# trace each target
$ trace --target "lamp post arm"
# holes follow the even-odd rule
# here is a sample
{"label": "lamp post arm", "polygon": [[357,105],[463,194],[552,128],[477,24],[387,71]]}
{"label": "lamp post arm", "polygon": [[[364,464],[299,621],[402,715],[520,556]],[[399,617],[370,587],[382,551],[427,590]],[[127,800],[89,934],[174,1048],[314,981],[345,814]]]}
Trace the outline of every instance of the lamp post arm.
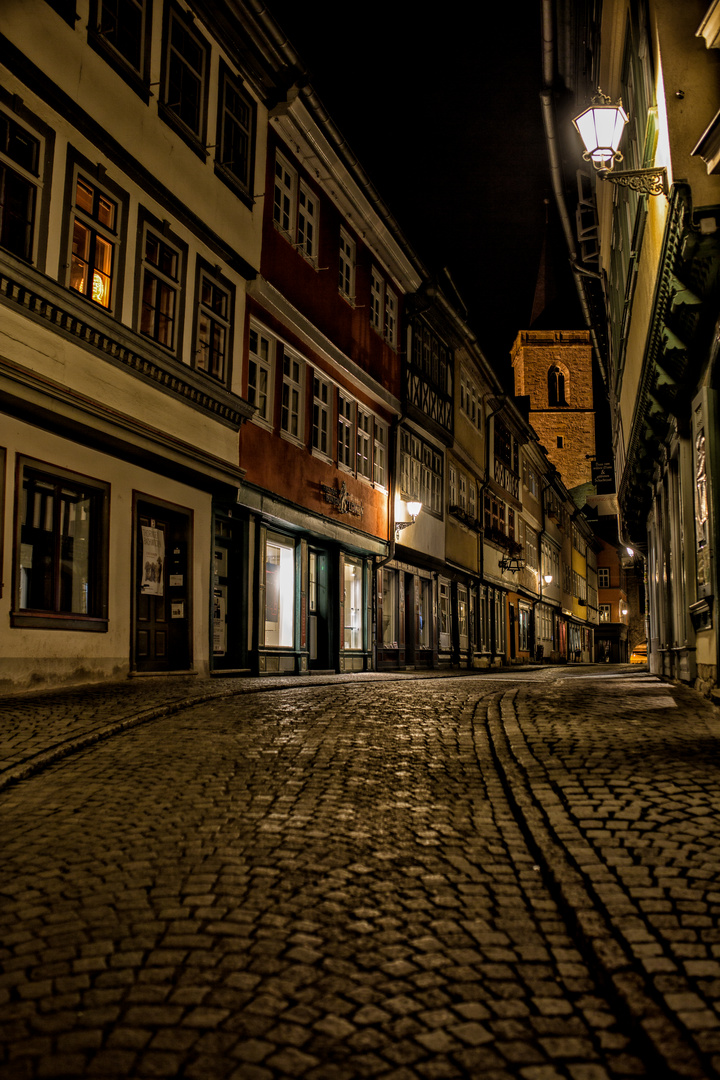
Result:
{"label": "lamp post arm", "polygon": [[641,194],[654,195],[668,194],[668,186],[667,171],[665,167],[652,168],[635,170],[627,170],[616,173],[607,169],[596,170],[601,179],[620,186],[628,187]]}

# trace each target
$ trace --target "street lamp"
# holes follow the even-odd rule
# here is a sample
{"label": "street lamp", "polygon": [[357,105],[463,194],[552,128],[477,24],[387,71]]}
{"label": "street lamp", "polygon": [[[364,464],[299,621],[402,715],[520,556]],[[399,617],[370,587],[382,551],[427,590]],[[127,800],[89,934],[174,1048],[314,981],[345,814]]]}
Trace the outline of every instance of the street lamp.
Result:
{"label": "street lamp", "polygon": [[551,574],[547,573],[543,575],[543,580],[546,586],[548,586],[552,583],[553,577]]}
{"label": "street lamp", "polygon": [[584,159],[592,162],[600,178],[618,185],[629,187],[640,194],[653,195],[667,194],[667,173],[664,167],[625,171],[617,173],[612,172],[615,164],[624,158],[618,148],[628,117],[620,100],[613,106],[610,98],[599,90],[593,98],[589,107],[572,120],[585,146]]}
{"label": "street lamp", "polygon": [[400,532],[414,524],[422,508],[422,504],[420,501],[412,500],[407,502],[407,510],[410,516],[410,520],[395,523],[395,535],[396,543],[400,539]]}

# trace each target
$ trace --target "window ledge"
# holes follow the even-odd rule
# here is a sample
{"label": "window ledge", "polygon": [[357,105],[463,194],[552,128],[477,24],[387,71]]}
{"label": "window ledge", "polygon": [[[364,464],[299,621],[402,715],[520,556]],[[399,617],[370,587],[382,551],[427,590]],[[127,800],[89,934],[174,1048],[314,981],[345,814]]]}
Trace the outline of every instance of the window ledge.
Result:
{"label": "window ledge", "polygon": [[108,631],[108,620],[104,618],[96,618],[77,615],[22,611],[24,612],[10,612],[10,623],[11,627],[50,630],[64,630],[102,633]]}

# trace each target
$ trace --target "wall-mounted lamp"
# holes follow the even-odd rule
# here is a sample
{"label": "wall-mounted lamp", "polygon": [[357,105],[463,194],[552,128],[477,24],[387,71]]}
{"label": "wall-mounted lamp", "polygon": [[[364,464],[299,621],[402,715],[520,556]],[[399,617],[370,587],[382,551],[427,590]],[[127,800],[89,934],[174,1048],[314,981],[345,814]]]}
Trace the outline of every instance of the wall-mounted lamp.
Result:
{"label": "wall-mounted lamp", "polygon": [[634,549],[631,547],[627,546],[626,549],[627,554],[630,558],[634,557]]}
{"label": "wall-mounted lamp", "polygon": [[422,508],[422,503],[418,501],[407,501],[407,510],[410,516],[410,520],[395,523],[395,535],[396,543],[400,539],[400,532],[414,524]]}
{"label": "wall-mounted lamp", "polygon": [[667,194],[667,173],[664,167],[635,170],[613,173],[614,164],[624,158],[618,148],[628,117],[620,100],[613,106],[610,98],[599,89],[597,95],[593,98],[590,106],[572,121],[585,146],[584,159],[591,161],[600,178],[618,185],[629,187],[640,194],[651,195]]}
{"label": "wall-mounted lamp", "polygon": [[548,586],[552,583],[553,579],[552,575],[547,573],[543,575],[543,580],[546,586]]}
{"label": "wall-mounted lamp", "polygon": [[621,614],[623,617],[627,615],[628,613],[628,609],[625,607],[624,607],[619,610],[621,610]]}

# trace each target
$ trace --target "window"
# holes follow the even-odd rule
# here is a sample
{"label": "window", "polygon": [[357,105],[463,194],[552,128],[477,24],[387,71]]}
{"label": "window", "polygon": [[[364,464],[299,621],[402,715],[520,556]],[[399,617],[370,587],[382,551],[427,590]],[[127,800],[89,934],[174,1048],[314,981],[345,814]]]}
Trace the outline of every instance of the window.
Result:
{"label": "window", "polygon": [[223,179],[228,180],[246,196],[251,196],[253,175],[256,114],[255,103],[236,77],[231,74],[225,66],[221,65],[218,108],[218,119],[216,157],[216,170]]}
{"label": "window", "polygon": [[313,414],[312,449],[325,456],[329,456],[330,450],[329,442],[330,436],[331,387],[329,383],[316,372],[313,377]]}
{"label": "window", "polygon": [[397,571],[384,569],[381,571],[382,579],[381,602],[382,606],[381,639],[384,648],[397,648],[397,612],[398,578]]}
{"label": "window", "polygon": [[525,529],[524,555],[527,566],[532,569],[538,570],[538,533],[526,524]]}
{"label": "window", "polygon": [[302,440],[303,434],[303,361],[285,348],[283,358],[283,375],[281,409],[281,429],[289,436],[298,441]]}
{"label": "window", "polygon": [[21,462],[21,484],[19,492],[18,523],[19,532],[16,547],[16,610],[12,619],[13,625],[47,627],[49,619],[59,620],[56,624],[64,629],[107,630],[107,569],[109,486],[72,473],[52,469],[39,463]]}
{"label": "window", "polygon": [[530,626],[531,610],[525,605],[519,602],[518,607],[518,648],[522,651],[529,651]]}
{"label": "window", "polygon": [[486,491],[484,497],[484,529],[491,534],[493,532],[505,534],[506,530],[506,507],[504,502],[496,497],[494,493]]}
{"label": "window", "polygon": [[538,476],[534,469],[528,464],[527,460],[524,460],[523,465],[523,479],[524,485],[532,497],[537,498],[538,496]]}
{"label": "window", "polygon": [[454,465],[450,465],[448,472],[449,500],[449,504],[455,507],[458,503],[457,471]]}
{"label": "window", "polygon": [[401,493],[409,498],[421,501],[425,510],[430,511],[442,517],[443,507],[443,476],[444,466],[443,455],[433,447],[408,431],[404,429],[401,433]]}
{"label": "window", "polygon": [[467,508],[467,478],[465,474],[459,472],[459,479],[458,502],[461,510],[465,511]]}
{"label": "window", "polygon": [[339,290],[342,296],[351,302],[355,301],[355,275],[356,247],[355,243],[344,229],[340,229],[339,261]]}
{"label": "window", "polygon": [[357,436],[357,475],[372,481],[373,422],[372,415],[358,407]]}
{"label": "window", "polygon": [[451,646],[452,622],[450,582],[439,581],[439,645],[441,650],[448,650]]}
{"label": "window", "polygon": [[275,225],[307,260],[317,266],[319,205],[317,198],[303,181],[299,181],[297,173],[285,160],[281,155],[277,153],[275,163],[273,219]]}
{"label": "window", "polygon": [[148,55],[148,40],[150,0],[97,0],[95,15],[89,27],[89,37],[94,47],[105,54],[107,59],[119,60],[120,64],[116,65],[122,74],[122,66],[126,66],[139,78],[145,78]]}
{"label": "window", "polygon": [[472,518],[476,518],[477,514],[476,495],[476,486],[474,481],[470,479],[468,491],[468,513]]}
{"label": "window", "polygon": [[41,142],[14,119],[0,112],[0,245],[18,257],[29,261],[33,258],[39,181]]}
{"label": "window", "polygon": [[177,350],[177,341],[180,289],[181,256],[178,248],[147,226],[144,233],[142,256],[142,277],[139,331],[171,351]]}
{"label": "window", "polygon": [[295,545],[290,539],[267,532],[265,546],[265,602],[264,645],[286,648],[292,648],[294,641],[295,569]]}
{"label": "window", "polygon": [[363,644],[363,589],[362,585],[363,571],[363,564],[359,559],[355,559],[345,556],[343,576],[344,580],[344,602],[343,649],[360,650]]}
{"label": "window", "polygon": [[253,419],[261,421],[268,426],[272,423],[272,376],[274,360],[274,341],[259,326],[251,325],[249,333],[248,386],[248,402],[257,409]]}
{"label": "window", "polygon": [[384,279],[379,270],[373,265],[371,272],[370,321],[371,325],[388,343],[394,350],[397,346],[397,331],[398,303],[396,294],[388,287],[386,287]]}
{"label": "window", "polygon": [[419,625],[419,639],[418,643],[420,648],[430,649],[432,645],[431,635],[432,619],[432,582],[424,578],[420,578],[419,585],[419,609],[418,613]]}
{"label": "window", "polygon": [[563,406],[567,404],[565,397],[565,376],[557,366],[552,366],[548,372],[548,403],[550,407]]}
{"label": "window", "polygon": [[599,604],[599,623],[607,623],[611,621],[611,605],[607,604]]}
{"label": "window", "polygon": [[301,180],[299,188],[297,224],[297,246],[303,256],[313,263],[317,264],[318,244],[318,224],[319,206],[316,198]]}
{"label": "window", "polygon": [[598,567],[597,571],[598,585],[599,588],[608,588],[611,586],[610,579],[610,567]]}
{"label": "window", "polygon": [[556,442],[557,448],[564,448],[564,437],[559,435],[556,438]]}
{"label": "window", "polygon": [[465,370],[462,370],[460,380],[460,408],[470,422],[477,430],[481,430],[481,407],[480,405],[481,397],[479,389],[476,383]]}
{"label": "window", "polygon": [[373,469],[373,479],[375,484],[387,488],[387,426],[382,422],[375,419],[374,424],[374,446]]}
{"label": "window", "polygon": [[84,176],[78,174],[75,179],[72,224],[72,251],[70,265],[70,287],[88,299],[107,309],[112,308],[116,257],[118,205],[102,188]]}
{"label": "window", "polygon": [[196,140],[204,140],[206,117],[206,89],[208,58],[208,47],[206,42],[199,34],[192,23],[179,10],[169,8],[164,75],[164,113],[178,122],[181,131]]}
{"label": "window", "polygon": [[468,597],[467,588],[463,586],[458,586],[457,594],[458,598],[458,624],[459,646],[461,650],[467,650],[469,642],[468,623]]}
{"label": "window", "polygon": [[203,268],[199,268],[197,284],[197,320],[195,358],[195,365],[197,369],[205,372],[222,382],[226,382],[229,376],[229,352],[231,337],[230,331],[232,312],[232,295],[230,286],[221,279]]}
{"label": "window", "polygon": [[347,469],[353,469],[354,453],[354,431],[355,403],[343,393],[339,391],[338,396],[338,465]]}

